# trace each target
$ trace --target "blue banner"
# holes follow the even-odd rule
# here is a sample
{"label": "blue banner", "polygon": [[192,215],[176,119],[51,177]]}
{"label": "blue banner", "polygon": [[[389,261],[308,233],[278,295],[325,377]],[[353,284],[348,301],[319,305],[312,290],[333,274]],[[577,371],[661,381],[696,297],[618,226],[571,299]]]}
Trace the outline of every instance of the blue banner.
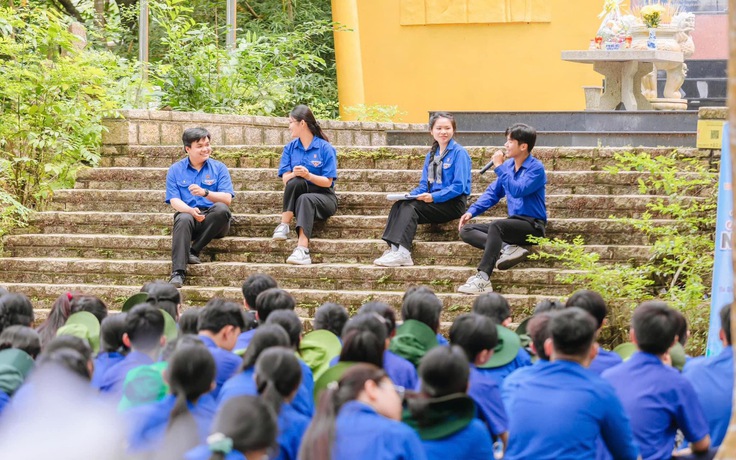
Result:
{"label": "blue banner", "polygon": [[733,274],[731,238],[733,219],[733,205],[730,151],[729,126],[725,123],[722,139],[722,144],[718,195],[714,266],[712,288],[710,323],[706,356],[716,355],[722,350],[723,346],[719,338],[721,323],[719,314],[722,307],[733,302]]}

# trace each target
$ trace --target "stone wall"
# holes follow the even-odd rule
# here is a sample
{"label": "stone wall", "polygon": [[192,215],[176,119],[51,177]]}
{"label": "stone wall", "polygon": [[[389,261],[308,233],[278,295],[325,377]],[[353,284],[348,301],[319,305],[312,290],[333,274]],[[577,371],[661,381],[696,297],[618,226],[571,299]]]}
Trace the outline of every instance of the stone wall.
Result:
{"label": "stone wall", "polygon": [[[291,140],[288,128],[288,118],[274,117],[209,114],[205,113],[143,110],[120,110],[121,118],[110,118],[103,121],[108,130],[103,136],[103,146],[138,145],[181,145],[181,137],[184,129],[200,126],[210,130],[213,146],[232,145],[283,145]],[[428,130],[427,124],[356,122],[347,122],[324,120],[319,122],[332,144],[340,146],[386,146],[386,131],[395,130]]]}

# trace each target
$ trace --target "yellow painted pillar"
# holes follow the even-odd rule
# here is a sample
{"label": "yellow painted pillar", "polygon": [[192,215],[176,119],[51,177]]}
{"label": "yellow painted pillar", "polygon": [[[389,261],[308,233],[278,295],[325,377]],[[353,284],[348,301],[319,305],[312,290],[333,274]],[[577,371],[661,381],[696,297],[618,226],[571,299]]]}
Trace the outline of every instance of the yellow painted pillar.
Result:
{"label": "yellow painted pillar", "polygon": [[345,108],[359,104],[365,104],[365,96],[358,13],[358,0],[332,0],[332,19],[344,30],[335,30],[334,34],[338,89],[338,96],[340,107],[340,115],[343,120],[351,119],[350,115],[345,112]]}

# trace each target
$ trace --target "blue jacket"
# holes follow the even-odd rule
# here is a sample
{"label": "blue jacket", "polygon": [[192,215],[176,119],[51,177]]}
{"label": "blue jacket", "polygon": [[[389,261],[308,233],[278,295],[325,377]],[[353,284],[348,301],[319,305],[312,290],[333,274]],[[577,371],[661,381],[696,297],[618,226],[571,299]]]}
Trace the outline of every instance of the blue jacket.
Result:
{"label": "blue jacket", "polygon": [[303,166],[307,168],[311,174],[328,178],[337,179],[337,161],[335,148],[328,142],[320,138],[315,136],[310,145],[305,150],[298,138],[293,140],[284,147],[278,171],[278,176],[281,177],[285,174],[292,171],[297,166]]}
{"label": "blue jacket", "polygon": [[431,151],[427,154],[422,171],[422,177],[418,186],[410,192],[411,196],[429,192],[432,196],[434,202],[439,203],[445,202],[462,195],[469,195],[471,192],[471,163],[469,155],[463,147],[452,139],[451,139],[447,147],[447,152],[442,162],[442,183],[437,183],[429,184],[428,178],[431,173],[429,170],[433,160],[433,156]]}
{"label": "blue jacket", "polygon": [[126,356],[117,352],[100,352],[94,360],[94,370],[91,382],[92,386],[99,390],[103,382],[104,375],[109,368],[122,361]]}
{"label": "blue jacket", "polygon": [[208,208],[214,205],[208,198],[192,195],[188,188],[193,183],[212,192],[225,192],[235,196],[230,174],[226,166],[222,163],[211,158],[207,159],[199,171],[192,167],[188,156],[170,166],[167,173],[165,202],[169,205],[172,198],[178,198],[191,207]]}

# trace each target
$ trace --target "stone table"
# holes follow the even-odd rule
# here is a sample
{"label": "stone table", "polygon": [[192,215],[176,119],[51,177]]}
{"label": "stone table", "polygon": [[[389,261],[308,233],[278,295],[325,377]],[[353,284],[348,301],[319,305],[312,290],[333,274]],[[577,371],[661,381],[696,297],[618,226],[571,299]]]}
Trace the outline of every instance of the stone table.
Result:
{"label": "stone table", "polygon": [[[674,64],[682,65],[684,59],[683,52],[655,50],[639,50],[626,49],[609,51],[603,50],[596,50],[580,51],[574,50],[562,52],[562,59],[566,61],[591,64],[596,72],[603,75],[605,79],[605,89],[600,101],[600,110],[614,110],[622,101],[626,110],[653,110],[652,104],[642,95],[641,88],[642,77],[653,71],[653,65],[657,63],[667,63],[669,68]],[[668,71],[668,81],[671,73]]]}

